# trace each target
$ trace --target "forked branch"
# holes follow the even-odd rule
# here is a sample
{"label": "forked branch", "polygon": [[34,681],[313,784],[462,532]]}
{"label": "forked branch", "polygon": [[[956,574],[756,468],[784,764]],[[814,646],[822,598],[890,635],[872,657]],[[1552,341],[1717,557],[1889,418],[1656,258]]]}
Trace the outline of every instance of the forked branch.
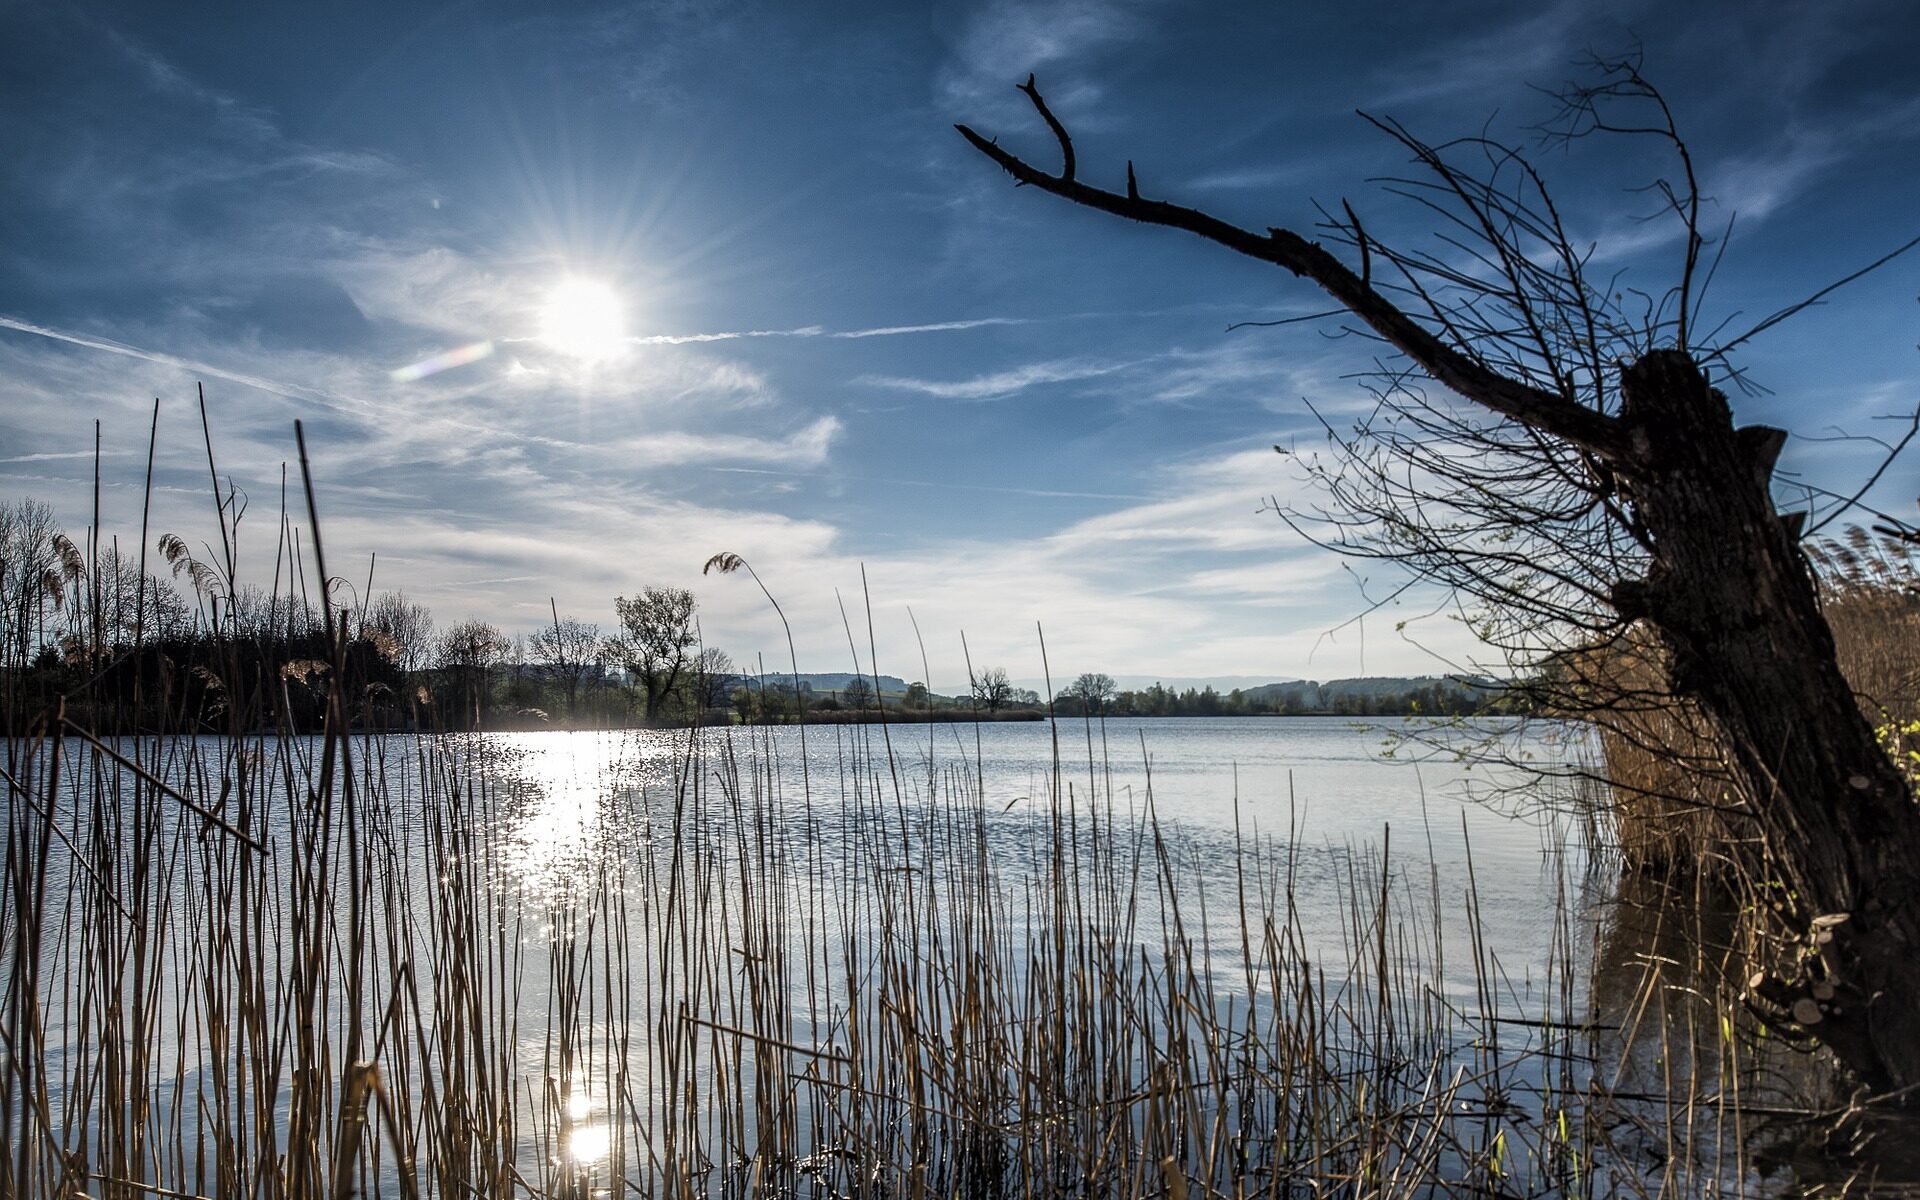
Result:
{"label": "forked branch", "polygon": [[1615,461],[1626,449],[1618,420],[1603,412],[1488,369],[1428,330],[1372,287],[1370,270],[1356,274],[1326,249],[1290,230],[1271,227],[1263,237],[1198,210],[1140,196],[1130,163],[1125,195],[1077,181],[1071,139],[1030,78],[1022,88],[1060,142],[1064,160],[1060,175],[1048,174],[962,124],[955,127],[961,135],[1018,181],[1085,206],[1141,222],[1186,230],[1254,259],[1279,266],[1309,280],[1443,386],[1501,416],[1577,446],[1603,460]]}

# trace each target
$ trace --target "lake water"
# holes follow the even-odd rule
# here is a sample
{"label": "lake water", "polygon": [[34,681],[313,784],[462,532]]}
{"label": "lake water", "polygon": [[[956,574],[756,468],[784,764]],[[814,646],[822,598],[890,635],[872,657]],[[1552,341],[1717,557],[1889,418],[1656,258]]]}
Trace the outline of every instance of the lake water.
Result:
{"label": "lake water", "polygon": [[[1415,719],[1292,718],[1163,718],[937,725],[808,727],[804,757],[799,729],[787,726],[704,730],[696,738],[708,754],[751,758],[772,772],[782,805],[797,819],[802,796],[813,800],[814,820],[838,825],[844,805],[899,800],[914,808],[956,788],[977,789],[1008,866],[1017,864],[1057,795],[1070,810],[1108,809],[1136,824],[1150,810],[1196,882],[1229,877],[1236,862],[1254,853],[1292,853],[1311,886],[1298,889],[1310,910],[1338,909],[1332,879],[1356,853],[1389,846],[1401,883],[1437,891],[1447,912],[1458,911],[1473,883],[1493,949],[1518,966],[1544,956],[1555,926],[1552,899],[1559,880],[1583,873],[1585,848],[1564,805],[1566,787],[1540,780],[1593,760],[1584,730],[1549,723],[1473,722],[1441,727]],[[523,879],[552,887],[586,870],[611,821],[627,816],[602,803],[610,792],[665,794],[689,751],[685,732],[486,734],[493,770],[513,784],[514,804],[497,831],[514,852]]]}
{"label": "lake water", "polygon": [[[1493,1020],[1563,1018],[1583,1004],[1588,869],[1580,834],[1532,772],[1578,765],[1591,749],[1576,729],[1472,722],[1447,734],[1506,760],[1469,765],[1417,721],[1221,718],[353,738],[327,789],[317,739],[145,739],[114,744],[170,792],[72,742],[60,774],[41,757],[15,774],[53,793],[54,838],[18,809],[9,854],[39,856],[46,907],[5,927],[10,942],[34,938],[45,1111],[114,1172],[201,1194],[318,1176],[349,1127],[323,1117],[361,1094],[377,1149],[359,1150],[373,1186],[430,1157],[440,1185],[492,1191],[509,1176],[551,1192],[628,1182],[754,1191],[743,1171],[927,1171],[1044,1173],[1114,1169],[1075,1157],[1083,1136],[1180,1146],[1288,1099],[1251,1076],[1311,1070],[1299,1089],[1329,1109],[1372,1112],[1386,1101],[1350,1086],[1357,1064],[1393,1061],[1393,1088],[1432,1093],[1440,1070],[1481,1103]],[[1032,1128],[1032,1114],[1084,1089],[1112,1088],[1122,1125]],[[1164,1076],[1208,1099],[1177,1119],[1130,1108]],[[1011,1151],[935,1153],[983,1124],[1002,1131]],[[346,1059],[379,1062],[388,1110],[358,1092]],[[268,849],[254,851],[179,804],[184,798]],[[21,1129],[31,1090],[9,1093],[11,1129]],[[1218,1180],[1229,1167],[1209,1155],[1191,1175]]]}

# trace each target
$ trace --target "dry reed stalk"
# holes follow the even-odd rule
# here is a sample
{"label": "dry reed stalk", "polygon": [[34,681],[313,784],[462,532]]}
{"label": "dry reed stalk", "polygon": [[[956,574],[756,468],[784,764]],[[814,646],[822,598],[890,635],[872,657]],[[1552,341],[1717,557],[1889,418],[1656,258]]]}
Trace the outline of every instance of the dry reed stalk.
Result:
{"label": "dry reed stalk", "polygon": [[[1458,897],[1391,845],[1310,859],[1299,838],[1173,829],[1162,820],[1145,745],[1140,792],[1119,787],[1104,731],[1085,721],[1085,776],[1058,751],[1016,807],[996,796],[980,748],[907,770],[886,727],[835,726],[833,752],[814,755],[773,728],[576,737],[611,754],[579,813],[578,842],[550,839],[539,871],[518,839],[557,799],[514,760],[512,739],[453,734],[379,738],[350,731],[344,665],[335,657],[324,735],[304,737],[260,711],[232,714],[224,737],[72,738],[59,719],[8,740],[1,1109],[11,1141],[0,1192],[64,1198],[90,1178],[110,1197],[182,1193],[315,1200],[348,1194],[583,1197],[611,1187],[672,1196],[1195,1196],[1595,1194],[1606,1137],[1591,1050],[1570,856],[1550,864],[1559,917],[1542,987],[1523,997],[1486,940],[1476,880]],[[1301,896],[1321,885],[1338,891],[1339,927],[1316,930]],[[275,604],[306,606],[296,569]],[[1449,993],[1449,962],[1471,985]]]}

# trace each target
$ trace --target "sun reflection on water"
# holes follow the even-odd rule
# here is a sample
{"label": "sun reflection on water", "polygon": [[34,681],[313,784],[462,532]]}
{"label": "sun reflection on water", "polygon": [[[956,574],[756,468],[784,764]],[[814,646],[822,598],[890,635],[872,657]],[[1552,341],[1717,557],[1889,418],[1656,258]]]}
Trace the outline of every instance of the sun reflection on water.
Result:
{"label": "sun reflection on water", "polygon": [[561,1149],[564,1159],[576,1166],[589,1166],[603,1161],[609,1157],[611,1150],[612,1132],[607,1122],[590,1120],[600,1108],[588,1091],[577,1088],[568,1095],[566,1102],[567,1131],[564,1135]]}
{"label": "sun reflection on water", "polygon": [[675,749],[668,735],[631,731],[621,734],[543,733],[489,735],[487,769],[505,801],[498,810],[502,825],[503,866],[513,881],[530,892],[552,900],[605,882],[601,873],[623,847],[631,847],[646,827],[639,799],[647,785],[670,780]]}
{"label": "sun reflection on water", "polygon": [[611,1149],[611,1130],[606,1124],[591,1124],[573,1127],[566,1140],[565,1153],[568,1159],[576,1165],[590,1165],[604,1161],[609,1157]]}

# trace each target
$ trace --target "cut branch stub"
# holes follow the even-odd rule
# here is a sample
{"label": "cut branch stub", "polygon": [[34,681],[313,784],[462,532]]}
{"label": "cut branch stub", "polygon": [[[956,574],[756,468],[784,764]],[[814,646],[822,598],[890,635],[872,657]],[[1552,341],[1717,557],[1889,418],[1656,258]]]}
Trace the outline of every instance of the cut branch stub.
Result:
{"label": "cut branch stub", "polygon": [[1788,435],[1784,429],[1762,425],[1738,427],[1735,432],[1741,446],[1764,480],[1770,478]]}

